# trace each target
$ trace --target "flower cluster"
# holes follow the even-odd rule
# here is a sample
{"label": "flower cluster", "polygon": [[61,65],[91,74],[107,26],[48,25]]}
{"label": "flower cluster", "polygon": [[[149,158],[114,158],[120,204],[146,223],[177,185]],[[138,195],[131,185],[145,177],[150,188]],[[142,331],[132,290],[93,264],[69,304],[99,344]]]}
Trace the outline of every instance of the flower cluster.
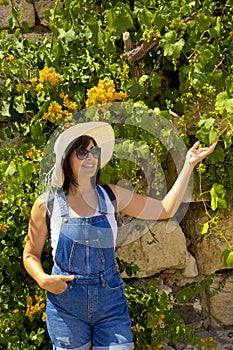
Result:
{"label": "flower cluster", "polygon": [[47,81],[48,81],[53,85],[57,84],[58,83],[60,78],[60,74],[58,73],[56,73],[55,69],[52,67],[45,66],[39,73],[39,83],[43,83],[42,84]]}
{"label": "flower cluster", "polygon": [[46,315],[44,309],[45,311],[45,304],[43,296],[35,295],[35,304],[33,304],[33,300],[31,296],[29,296],[26,298],[27,304],[26,317],[27,315],[30,319],[35,313],[42,312],[42,321],[45,321],[46,319]]}
{"label": "flower cluster", "polygon": [[24,86],[23,85],[21,81],[16,85],[16,91],[19,92],[23,91]]}
{"label": "flower cluster", "polygon": [[[48,112],[47,112],[43,114],[42,119],[52,121],[50,122],[54,123],[58,122],[62,120],[67,120],[71,119],[74,112],[77,111],[78,107],[76,102],[71,101],[68,99],[68,95],[66,94],[61,93],[60,96],[63,100],[63,106],[57,102],[53,100],[48,108]],[[63,107],[67,108],[68,109],[63,109]]]}
{"label": "flower cluster", "polygon": [[61,93],[60,94],[60,98],[64,99],[63,100],[63,104],[68,110],[72,110],[73,111],[77,110],[78,107],[76,102],[69,101],[68,96],[67,94]]}
{"label": "flower cluster", "polygon": [[13,55],[10,55],[6,57],[6,61],[11,63],[14,64],[15,64],[15,60],[14,62],[15,59]]}
{"label": "flower cluster", "polygon": [[214,338],[212,337],[207,337],[209,338],[204,339],[206,338],[201,338],[200,340],[203,345],[209,349],[216,349],[216,342]]}
{"label": "flower cluster", "polygon": [[[45,66],[39,73],[39,80],[37,77],[33,77],[30,79],[30,83],[24,84],[20,81],[19,82],[16,87],[17,92],[19,92],[23,91],[24,87],[27,87],[29,89],[34,87],[37,92],[43,91],[44,87],[44,84],[49,83],[52,85],[56,85],[59,82],[60,78],[60,74],[56,72],[54,68],[52,67]],[[11,54],[7,59],[12,63],[14,63],[14,58]]]}
{"label": "flower cluster", "polygon": [[2,223],[0,223],[0,231],[4,232],[5,234],[7,232],[7,228],[6,224]]}
{"label": "flower cluster", "polygon": [[26,154],[25,155],[26,158],[33,160],[38,160],[38,156],[43,156],[44,154],[44,152],[42,151],[31,148],[32,149],[27,150]]}
{"label": "flower cluster", "polygon": [[105,80],[99,80],[98,85],[92,88],[87,91],[88,98],[86,102],[86,107],[88,107],[97,104],[104,104],[118,100],[126,99],[127,95],[127,94],[121,91],[122,92],[117,92],[115,89],[115,85],[113,81],[111,80],[103,81]]}

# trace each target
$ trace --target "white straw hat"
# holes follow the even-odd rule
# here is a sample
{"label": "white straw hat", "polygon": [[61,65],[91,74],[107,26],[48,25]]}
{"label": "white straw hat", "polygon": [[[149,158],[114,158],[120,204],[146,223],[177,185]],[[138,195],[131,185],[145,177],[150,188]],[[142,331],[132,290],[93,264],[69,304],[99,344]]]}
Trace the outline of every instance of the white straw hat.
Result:
{"label": "white straw hat", "polygon": [[56,157],[55,165],[53,170],[52,181],[52,186],[60,187],[63,185],[64,179],[63,171],[62,167],[66,152],[69,146],[80,136],[85,135],[92,137],[96,141],[97,145],[101,148],[101,154],[100,165],[101,169],[111,158],[113,153],[114,148],[115,138],[113,129],[109,123],[103,122],[87,122],[75,125],[65,130],[57,139],[54,145],[54,149]]}

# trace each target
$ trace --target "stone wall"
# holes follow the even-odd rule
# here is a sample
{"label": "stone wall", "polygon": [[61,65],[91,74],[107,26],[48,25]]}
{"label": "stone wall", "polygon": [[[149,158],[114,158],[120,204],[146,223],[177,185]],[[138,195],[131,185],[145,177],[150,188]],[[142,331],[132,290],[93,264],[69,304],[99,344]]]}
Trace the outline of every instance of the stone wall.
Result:
{"label": "stone wall", "polygon": [[[181,224],[174,223],[166,221],[154,223],[149,230],[146,230],[137,237],[137,233],[134,226],[127,225],[127,230],[120,229],[120,238],[128,236],[121,242],[116,255],[121,259],[138,265],[140,269],[136,277],[142,279],[146,279],[155,276],[159,276],[163,288],[167,287],[172,288],[196,281],[202,280],[205,276],[210,274],[214,275],[214,282],[209,292],[202,296],[200,300],[195,300],[192,307],[195,312],[197,303],[201,306],[196,313],[200,322],[197,322],[199,326],[209,326],[216,327],[233,326],[233,277],[225,279],[228,272],[223,265],[221,258],[221,252],[227,248],[225,241],[218,233],[203,238],[199,233],[201,228],[202,223],[208,221],[202,203],[194,203],[189,204],[189,208]],[[44,10],[50,8],[54,8],[54,1],[46,0],[20,0],[18,5],[22,12],[22,17],[19,22],[27,21],[30,28],[30,33],[24,35],[34,41],[41,41],[46,36],[50,34],[48,24],[44,17]],[[231,244],[233,244],[233,236],[232,232],[233,222],[233,218],[231,214],[226,211],[220,219],[220,224],[222,232],[227,236]],[[11,16],[11,6],[6,7],[0,4],[0,30],[8,29],[8,21]],[[151,245],[147,243],[154,241]]]}

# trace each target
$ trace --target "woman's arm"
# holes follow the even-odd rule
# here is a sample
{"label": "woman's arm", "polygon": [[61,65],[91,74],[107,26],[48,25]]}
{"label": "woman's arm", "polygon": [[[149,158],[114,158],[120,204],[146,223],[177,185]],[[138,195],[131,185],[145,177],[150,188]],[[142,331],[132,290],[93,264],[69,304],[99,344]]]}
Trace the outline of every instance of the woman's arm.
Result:
{"label": "woman's arm", "polygon": [[52,276],[45,273],[41,261],[41,255],[48,235],[46,221],[46,207],[45,202],[42,201],[41,197],[39,197],[34,204],[32,208],[31,213],[29,224],[28,234],[26,243],[23,254],[23,260],[25,268],[31,277],[38,283],[40,287],[56,294],[61,293],[67,288],[66,280],[67,281],[73,280],[74,276],[59,276],[61,275]]}
{"label": "woman's arm", "polygon": [[149,197],[139,195],[121,187],[111,185],[112,189],[115,193],[118,205],[118,210],[123,213],[140,219],[151,220],[155,220],[159,219],[162,220],[170,218],[174,216],[183,199],[194,167],[198,163],[211,153],[212,153],[216,146],[218,141],[215,141],[211,147],[199,148],[199,142],[196,142],[193,146],[187,153],[184,165],[178,177],[170,191],[167,194],[162,201],[157,200]]}

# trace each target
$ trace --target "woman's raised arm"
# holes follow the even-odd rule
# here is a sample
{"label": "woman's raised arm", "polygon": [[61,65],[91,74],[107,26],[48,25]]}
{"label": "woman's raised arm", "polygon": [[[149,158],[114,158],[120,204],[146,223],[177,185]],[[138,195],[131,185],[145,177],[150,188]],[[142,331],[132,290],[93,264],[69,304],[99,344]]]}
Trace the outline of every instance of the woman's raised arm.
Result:
{"label": "woman's raised arm", "polygon": [[115,193],[118,205],[118,210],[123,213],[140,219],[151,220],[162,220],[170,218],[174,216],[183,199],[188,186],[191,174],[195,165],[201,161],[211,153],[213,152],[218,142],[217,139],[210,147],[200,148],[200,143],[196,142],[193,146],[187,153],[184,165],[177,179],[171,189],[161,201],[149,197],[136,194],[126,189],[114,185],[110,185],[112,189]]}

